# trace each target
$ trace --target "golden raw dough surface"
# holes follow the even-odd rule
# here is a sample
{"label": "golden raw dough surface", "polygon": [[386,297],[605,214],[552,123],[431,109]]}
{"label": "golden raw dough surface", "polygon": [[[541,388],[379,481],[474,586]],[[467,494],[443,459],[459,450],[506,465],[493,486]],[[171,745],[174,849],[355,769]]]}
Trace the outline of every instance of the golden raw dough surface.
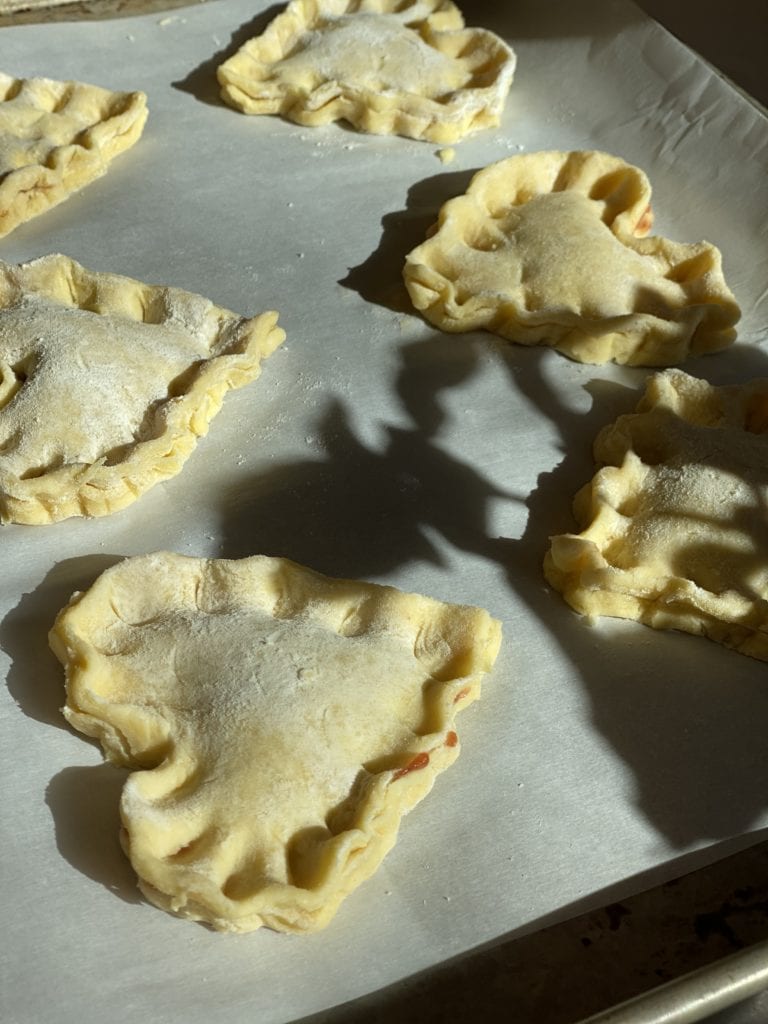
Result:
{"label": "golden raw dough surface", "polygon": [[286,560],[259,556],[238,560],[199,559],[164,552],[127,559],[104,573],[87,592],[75,594],[50,631],[51,646],[66,668],[66,718],[79,731],[99,739],[109,760],[132,769],[121,800],[124,847],[148,899],[164,910],[229,931],[246,932],[264,925],[282,931],[305,932],[325,927],[347,895],[374,872],[395,841],[402,816],[429,792],[437,775],[459,756],[455,714],[479,696],[481,676],[492,668],[501,641],[500,624],[480,608],[455,605],[369,583],[330,579]]}
{"label": "golden raw dough surface", "polygon": [[0,262],[0,521],[45,525],[71,516],[101,516],[125,507],[160,480],[177,474],[220,408],[226,391],[256,379],[261,363],[285,338],[273,311],[248,319],[216,306],[204,297],[176,288],[148,285],[124,276],[89,271],[64,255],[51,255],[17,266]]}
{"label": "golden raw dough surface", "polygon": [[134,145],[142,133],[147,116],[146,95],[141,92],[121,93],[74,81],[56,81],[44,78],[16,79],[0,71],[0,237],[66,199],[71,194],[105,173],[113,158]]}
{"label": "golden raw dough surface", "polygon": [[701,634],[752,657],[768,661],[768,378],[736,386],[714,387],[677,369],[653,375],[635,413],[622,416],[597,436],[594,457],[604,465],[576,497],[575,514],[582,532],[553,537],[545,562],[545,576],[576,610],[589,617],[605,615],[634,619],[660,629],[675,629]]}
{"label": "golden raw dough surface", "polygon": [[449,0],[305,0],[292,0],[262,34],[246,42],[241,49],[218,68],[217,75],[225,102],[247,114],[278,114],[301,125],[318,126],[342,119],[361,131],[376,134],[394,134],[441,143],[454,143],[473,131],[497,125],[512,82],[516,61],[514,51],[490,30],[466,28],[460,10]]}
{"label": "golden raw dough surface", "polygon": [[407,256],[403,276],[413,304],[431,323],[448,332],[464,332],[485,329],[517,343],[550,345],[580,362],[665,366],[677,364],[688,356],[720,349],[733,342],[740,311],[724,279],[719,251],[707,242],[686,245],[648,234],[652,221],[650,183],[642,171],[609,154],[593,151],[545,151],[507,158],[482,169],[473,178],[466,193],[445,203],[432,235]]}

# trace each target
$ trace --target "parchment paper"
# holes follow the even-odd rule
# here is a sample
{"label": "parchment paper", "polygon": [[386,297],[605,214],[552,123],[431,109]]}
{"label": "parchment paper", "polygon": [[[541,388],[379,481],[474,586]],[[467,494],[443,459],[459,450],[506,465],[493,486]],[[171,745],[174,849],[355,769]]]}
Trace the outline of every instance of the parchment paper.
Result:
{"label": "parchment paper", "polygon": [[[183,472],[116,516],[39,528],[7,526],[0,533],[0,605],[2,769],[3,1020],[18,1022],[286,1022],[366,993],[477,946],[555,919],[654,877],[660,880],[754,842],[768,825],[767,667],[700,639],[607,620],[590,629],[546,587],[539,570],[549,535],[571,527],[570,498],[592,474],[590,444],[599,427],[633,406],[648,371],[578,365],[551,351],[498,344],[488,335],[440,335],[410,310],[399,269],[445,199],[464,190],[472,172],[496,159],[535,149],[602,148],[644,167],[654,185],[655,231],[682,241],[710,240],[722,248],[726,275],[744,310],[737,347],[684,368],[719,384],[768,374],[766,315],[766,117],[629,2],[467,4],[467,19],[506,36],[520,60],[502,125],[456,145],[454,162],[443,165],[432,144],[242,116],[218,102],[213,69],[237,45],[265,26],[264,4],[233,0],[117,20],[0,29],[1,66],[18,77],[43,75],[148,92],[151,113],[143,139],[103,179],[1,241],[0,257],[12,263],[60,250],[90,267],[188,288],[243,314],[277,308],[288,337],[255,384],[232,394]],[[118,799],[124,776],[62,721],[62,672],[47,648],[46,632],[67,598],[120,557],[155,549],[232,558],[258,552],[287,556],[333,575],[364,577],[449,600],[483,605],[504,622],[505,645],[480,701],[461,717],[462,757],[404,822],[399,842],[375,877],[348,899],[326,932],[289,938],[263,930],[244,937],[223,936],[163,914],[142,901],[118,845]]]}

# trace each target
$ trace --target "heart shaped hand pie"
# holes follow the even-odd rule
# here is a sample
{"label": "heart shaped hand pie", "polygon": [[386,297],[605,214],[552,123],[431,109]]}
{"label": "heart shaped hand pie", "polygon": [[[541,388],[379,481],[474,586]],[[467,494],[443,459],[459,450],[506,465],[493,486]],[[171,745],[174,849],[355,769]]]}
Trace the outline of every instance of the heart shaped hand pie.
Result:
{"label": "heart shaped hand pie", "polygon": [[458,141],[470,132],[498,124],[515,69],[515,53],[499,37],[484,29],[466,29],[459,9],[449,0],[423,0],[404,4],[395,0],[292,0],[260,36],[252,39],[217,69],[224,100],[247,114],[279,114],[303,125],[318,126],[342,119],[366,133],[395,134],[442,143]]}
{"label": "heart shaped hand pie", "polygon": [[67,670],[66,718],[79,730],[100,739],[109,759],[132,769],[121,802],[125,848],[147,897],[163,909],[231,931],[250,931],[264,924],[279,930],[305,932],[326,925],[346,895],[373,873],[395,841],[402,816],[429,792],[437,774],[458,757],[455,713],[479,695],[480,677],[492,667],[500,644],[500,625],[481,609],[448,604],[374,584],[330,579],[282,559],[206,560],[163,553],[127,559],[105,573],[60,614],[51,633],[51,645]]}
{"label": "heart shaped hand pie", "polygon": [[519,343],[550,345],[581,362],[668,366],[679,363],[688,355],[716,350],[733,342],[740,311],[722,275],[720,252],[709,243],[681,244],[658,237],[645,237],[650,227],[650,186],[643,172],[610,155],[597,152],[542,152],[508,158],[477,172],[465,194],[443,205],[434,234],[407,256],[403,277],[415,307],[431,322],[445,331],[460,332],[485,329]]}

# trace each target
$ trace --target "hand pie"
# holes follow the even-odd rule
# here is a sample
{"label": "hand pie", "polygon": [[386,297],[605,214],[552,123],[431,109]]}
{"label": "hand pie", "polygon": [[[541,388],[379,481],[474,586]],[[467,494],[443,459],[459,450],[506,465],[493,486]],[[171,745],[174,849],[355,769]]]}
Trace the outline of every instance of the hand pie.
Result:
{"label": "hand pie", "polygon": [[550,345],[580,362],[667,366],[680,362],[687,356],[719,349],[733,342],[739,309],[722,276],[720,252],[709,243],[681,244],[658,237],[643,237],[651,227],[650,186],[643,172],[608,154],[596,152],[542,152],[512,157],[488,166],[475,175],[466,194],[444,204],[434,234],[407,256],[404,280],[414,305],[429,321],[445,331],[458,332],[486,329],[517,343]]}
{"label": "hand pie", "polygon": [[249,320],[213,305],[208,299],[176,288],[147,285],[119,275],[91,272],[62,255],[51,255],[16,267],[0,261],[0,521],[43,525],[75,515],[102,516],[128,505],[158,481],[177,474],[220,407],[226,390],[244,385],[258,376],[261,361],[285,339],[272,311]]}
{"label": "hand pie", "polygon": [[100,740],[109,760],[132,769],[121,800],[124,847],[148,899],[164,910],[229,931],[246,932],[264,925],[282,931],[305,932],[325,927],[346,895],[371,875],[395,842],[401,817],[429,792],[437,775],[455,760],[460,749],[453,722],[458,711],[479,696],[480,677],[492,667],[500,644],[500,625],[481,609],[448,604],[374,584],[329,579],[286,560],[258,556],[237,561],[202,559],[159,552],[126,560],[104,573],[86,593],[76,595],[58,617],[49,639],[66,672],[66,717],[75,728]]}
{"label": "hand pie", "polygon": [[317,126],[343,119],[360,130],[376,134],[395,134],[441,143],[456,142],[473,131],[498,124],[517,61],[511,48],[493,33],[482,29],[466,29],[458,7],[446,0],[292,0],[259,37],[253,38],[218,68],[217,75],[225,101],[246,114],[279,114],[302,125]]}
{"label": "hand pie", "polygon": [[112,159],[135,143],[141,135],[147,116],[146,97],[142,92],[121,93],[77,82],[51,80],[43,78],[17,79],[0,72],[0,236],[64,200],[71,194],[105,173]]}
{"label": "hand pie", "polygon": [[636,619],[653,627],[701,634],[758,659],[768,659],[768,378],[738,386],[714,387],[677,369],[652,376],[635,413],[621,417],[596,437],[595,458],[605,465],[576,498],[575,513],[582,532],[554,537],[545,562],[545,576],[576,610],[588,616],[605,615]]}

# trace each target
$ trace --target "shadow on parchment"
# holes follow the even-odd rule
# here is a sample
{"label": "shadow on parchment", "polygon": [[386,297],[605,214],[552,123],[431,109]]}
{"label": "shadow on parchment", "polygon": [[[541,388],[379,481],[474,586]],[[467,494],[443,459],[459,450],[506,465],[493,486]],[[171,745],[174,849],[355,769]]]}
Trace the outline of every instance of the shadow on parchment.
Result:
{"label": "shadow on parchment", "polygon": [[[486,523],[489,504],[495,498],[513,498],[488,481],[478,468],[463,462],[433,443],[433,435],[438,432],[442,413],[433,396],[421,394],[404,398],[417,413],[412,427],[382,426],[377,444],[367,443],[357,436],[343,401],[331,396],[312,431],[322,455],[286,464],[233,488],[221,504],[224,557],[242,557],[256,552],[290,558],[333,576],[362,577],[377,576],[417,561],[440,563],[441,555],[430,534],[436,531],[459,549],[503,563],[507,541],[489,536]],[[431,388],[455,387],[474,369],[476,356],[465,341],[440,338],[434,349],[441,354],[433,365]]]}
{"label": "shadow on parchment", "polygon": [[0,648],[9,656],[11,663],[7,678],[7,688],[23,712],[37,721],[70,730],[61,713],[65,698],[63,668],[49,647],[48,634],[59,612],[67,603],[75,591],[87,589],[99,574],[120,560],[117,556],[91,555],[86,557],[66,559],[58,563],[35,590],[23,595],[17,605],[8,612],[0,624]]}
{"label": "shadow on parchment", "polygon": [[[441,335],[403,346],[396,390],[412,424],[406,427],[384,425],[375,444],[358,437],[342,401],[330,399],[313,430],[320,442],[320,455],[281,466],[226,495],[222,507],[224,554],[232,558],[259,552],[288,557],[335,576],[371,577],[417,561],[440,562],[436,534],[460,551],[487,559],[505,570],[510,589],[537,614],[574,668],[591,702],[594,725],[633,772],[638,807],[658,831],[679,849],[701,840],[717,840],[747,831],[764,809],[768,790],[768,749],[763,741],[768,715],[768,688],[755,683],[761,664],[699,637],[656,631],[631,622],[604,620],[592,628],[544,583],[541,564],[551,535],[575,529],[570,509],[573,494],[593,476],[592,441],[601,427],[634,408],[649,370],[636,371],[637,388],[594,378],[585,386],[593,402],[585,413],[565,406],[547,378],[557,355],[540,348],[498,345],[489,337]],[[554,468],[541,474],[531,495],[518,496],[489,481],[480,466],[464,463],[439,445],[444,412],[443,397],[475,374],[480,356],[491,351],[517,391],[558,430],[562,458]],[[527,525],[519,538],[493,537],[488,528],[491,501],[523,501],[528,510]],[[758,354],[741,346],[732,357],[757,370]]]}
{"label": "shadow on parchment", "polygon": [[[631,622],[604,619],[593,628],[566,606],[561,597],[542,583],[541,562],[550,536],[576,529],[569,511],[571,496],[594,475],[589,450],[598,430],[622,413],[633,410],[649,370],[638,371],[638,391],[621,389],[594,379],[586,387],[594,402],[586,418],[563,407],[538,371],[541,364],[536,359],[521,373],[519,354],[509,348],[504,357],[515,383],[559,429],[563,459],[553,470],[541,474],[527,502],[529,513],[524,534],[510,543],[509,584],[545,624],[577,672],[590,699],[594,724],[634,773],[637,805],[654,827],[680,849],[700,840],[716,840],[748,831],[765,808],[768,789],[768,748],[763,740],[768,720],[768,666],[697,636],[654,630]],[[768,363],[760,349],[738,345],[732,357],[748,370],[744,377],[765,375]],[[702,376],[709,365],[720,375],[715,363],[699,359],[695,372]],[[725,542],[711,556],[720,559],[729,556]],[[765,565],[768,540],[768,524],[761,562]],[[753,520],[761,498],[754,490]]]}
{"label": "shadow on parchment", "polygon": [[121,793],[129,772],[106,762],[96,766],[68,767],[52,777],[46,789],[45,799],[54,821],[56,846],[61,856],[79,872],[106,888],[125,902],[132,903],[146,902],[137,887],[135,874],[121,847],[119,839],[121,824],[119,810]]}
{"label": "shadow on parchment", "polygon": [[424,240],[428,231],[435,223],[440,207],[451,198],[464,193],[477,169],[438,174],[417,182],[408,191],[405,210],[385,214],[382,219],[382,235],[376,250],[361,264],[350,269],[346,277],[340,280],[338,284],[357,292],[365,301],[400,312],[414,312],[402,278],[402,272],[407,254]]}
{"label": "shadow on parchment", "polygon": [[[342,401],[330,398],[316,425],[322,454],[283,465],[224,495],[221,510],[225,558],[260,553],[286,556],[335,576],[371,577],[414,562],[440,562],[438,534],[455,548],[504,568],[510,588],[535,611],[570,660],[590,698],[595,726],[633,771],[639,808],[659,831],[680,848],[703,839],[715,840],[745,832],[763,809],[768,788],[768,759],[764,739],[768,710],[768,688],[755,685],[755,662],[700,638],[654,631],[632,623],[607,623],[591,629],[545,585],[540,565],[551,534],[571,530],[570,498],[592,475],[591,443],[600,427],[636,405],[637,389],[594,378],[587,386],[593,405],[584,413],[566,407],[547,379],[554,355],[544,349],[497,345],[490,337],[438,335],[403,346],[395,387],[410,423],[406,426],[383,425],[376,442],[360,438]],[[490,351],[517,390],[558,430],[563,457],[556,467],[540,475],[536,489],[526,497],[512,494],[490,481],[481,468],[458,459],[439,444],[446,414],[445,396],[469,380]],[[95,557],[62,561],[34,593],[25,595],[0,626],[0,644],[13,660],[7,685],[24,712],[42,722],[61,725],[62,672],[47,647],[46,632],[74,589],[82,589],[117,558]],[[117,802],[123,774],[108,766],[66,769],[52,780],[46,793],[62,855],[79,870],[128,899],[138,899],[117,842]],[[496,501],[524,502],[529,512],[524,532],[517,538],[493,537],[488,528],[490,505]],[[738,345],[732,358],[756,376],[767,361],[761,351]],[[638,371],[638,386],[647,373]]]}
{"label": "shadow on parchment", "polygon": [[[594,724],[633,771],[640,810],[673,843],[685,847],[698,840],[728,837],[745,832],[764,807],[768,770],[764,736],[768,713],[768,687],[754,677],[759,663],[703,639],[676,633],[661,633],[627,621],[590,629],[542,580],[541,562],[550,534],[572,529],[569,499],[593,473],[591,442],[601,426],[634,409],[647,370],[637,372],[637,389],[594,378],[587,386],[593,404],[585,414],[565,407],[545,377],[546,352],[512,347],[496,352],[519,391],[559,429],[563,457],[556,467],[540,476],[536,490],[527,499],[529,514],[524,533],[517,539],[482,537],[486,517],[477,508],[450,539],[456,546],[502,560],[508,571],[509,585],[546,624],[579,675],[591,702]],[[766,939],[768,845],[765,830],[748,838],[759,845],[737,856],[728,838],[598,892],[479,949],[348,1004],[305,1018],[306,1024],[375,1022],[397,1019],[409,1024],[436,1024],[449,1016],[456,1022],[513,1021],[517,1024],[569,1024]],[[403,347],[397,393],[419,430],[422,462],[438,470],[427,451],[439,434],[444,414],[441,395],[471,377],[481,345],[476,338],[436,338]],[[728,384],[767,373],[768,363],[760,348],[735,346],[727,366],[702,359],[691,372]],[[499,491],[482,483],[470,496],[483,502]],[[437,525],[426,501],[419,509],[420,523]],[[456,464],[439,462],[446,491]],[[393,554],[393,562],[416,549],[407,545]],[[364,574],[366,565],[362,549],[356,562]],[[387,463],[387,448],[376,457]]]}
{"label": "shadow on parchment", "polygon": [[286,5],[279,3],[271,6],[233,31],[227,44],[201,64],[191,70],[185,78],[171,83],[174,88],[190,94],[203,103],[215,106],[226,106],[220,95],[220,88],[215,74],[218,66],[235,54],[248,40],[263,33],[269,23]]}
{"label": "shadow on parchment", "polygon": [[[760,737],[768,721],[768,688],[755,686],[756,662],[701,638],[657,631],[628,622],[605,620],[592,629],[544,583],[541,564],[551,536],[576,529],[571,512],[572,497],[595,474],[591,446],[598,431],[622,413],[633,411],[651,369],[632,370],[637,387],[622,388],[599,378],[599,366],[587,388],[593,403],[587,414],[564,406],[542,371],[546,351],[517,345],[499,346],[488,336],[513,385],[557,431],[562,458],[558,465],[540,475],[536,489],[524,499],[529,513],[522,537],[496,540],[481,549],[491,558],[500,553],[511,587],[547,627],[579,675],[592,704],[594,724],[631,769],[636,780],[638,805],[651,823],[680,848],[701,839],[716,839],[746,831],[766,806],[762,793],[768,792],[768,749]],[[445,200],[465,191],[474,171],[425,178],[409,190],[405,210],[383,217],[381,242],[373,254],[339,283],[355,290],[368,301],[414,313],[401,277],[406,254],[423,240]],[[477,335],[443,335],[404,350],[398,390],[405,407],[422,432],[436,431],[441,394],[470,376],[478,348]],[[718,386],[768,376],[768,356],[760,346],[736,344],[722,353],[689,360],[683,369]],[[455,354],[457,342],[467,344],[463,376],[453,380],[441,371],[447,350]],[[714,563],[730,556],[725,543],[699,553],[699,561]],[[746,562],[756,572],[767,556],[757,550]],[[431,512],[425,507],[422,521],[429,522]],[[645,297],[652,306],[656,296]]]}
{"label": "shadow on parchment", "polygon": [[[60,712],[65,698],[63,668],[49,647],[47,635],[57,615],[75,591],[87,589],[99,574],[121,559],[117,556],[94,555],[63,560],[54,567],[35,591],[25,594],[0,624],[0,647],[12,659],[7,681],[8,689],[22,712],[37,721],[67,730],[71,729]],[[140,902],[134,875],[119,845],[119,798],[127,773],[107,763],[96,766],[69,767],[54,775],[46,788],[45,799],[54,821],[56,845],[60,853],[74,868],[129,902]],[[85,742],[100,748],[96,741],[81,737]]]}

